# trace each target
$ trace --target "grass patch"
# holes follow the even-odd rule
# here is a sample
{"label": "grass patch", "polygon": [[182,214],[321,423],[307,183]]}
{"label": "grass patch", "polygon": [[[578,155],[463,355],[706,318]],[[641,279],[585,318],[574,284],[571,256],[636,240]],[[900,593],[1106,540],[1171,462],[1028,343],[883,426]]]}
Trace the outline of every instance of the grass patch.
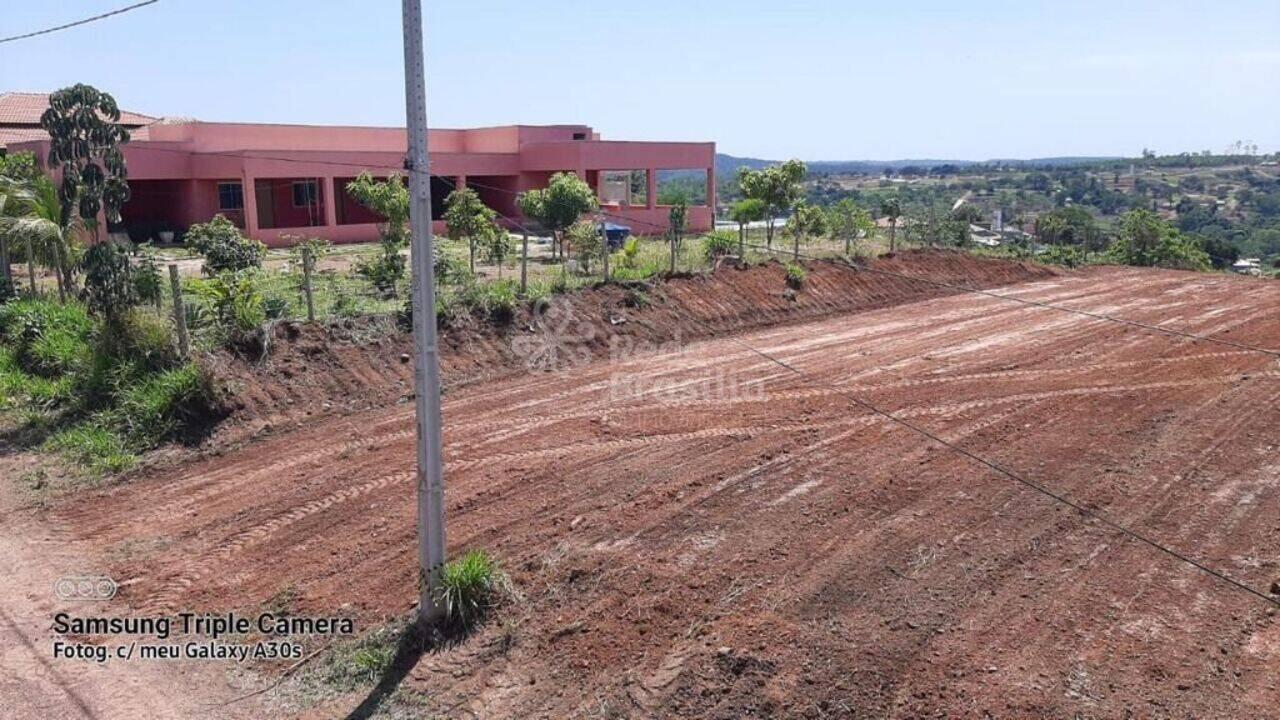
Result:
{"label": "grass patch", "polygon": [[445,564],[441,571],[440,585],[435,591],[436,602],[444,608],[446,623],[455,628],[464,629],[472,627],[484,618],[500,597],[505,580],[495,561],[484,550],[471,550],[461,557]]}
{"label": "grass patch", "polygon": [[15,440],[59,455],[97,474],[117,473],[134,467],[138,454],[163,442],[203,429],[216,413],[212,384],[196,364],[179,360],[169,319],[148,308],[132,308],[110,322],[94,319],[79,304],[27,299],[0,305],[0,407],[13,413],[19,423]]}
{"label": "grass patch", "polygon": [[43,445],[46,449],[59,453],[71,461],[101,474],[122,472],[136,466],[137,456],[129,451],[123,438],[103,425],[92,422],[86,422],[57,432],[50,436]]}

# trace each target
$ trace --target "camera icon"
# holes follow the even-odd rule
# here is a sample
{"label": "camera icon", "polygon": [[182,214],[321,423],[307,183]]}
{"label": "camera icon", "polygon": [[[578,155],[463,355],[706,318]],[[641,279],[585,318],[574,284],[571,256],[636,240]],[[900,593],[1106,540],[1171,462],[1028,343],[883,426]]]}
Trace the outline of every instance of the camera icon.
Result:
{"label": "camera icon", "polygon": [[113,599],[118,590],[118,585],[112,578],[105,576],[69,576],[58,579],[54,584],[54,592],[56,597],[61,600],[84,600],[103,601]]}

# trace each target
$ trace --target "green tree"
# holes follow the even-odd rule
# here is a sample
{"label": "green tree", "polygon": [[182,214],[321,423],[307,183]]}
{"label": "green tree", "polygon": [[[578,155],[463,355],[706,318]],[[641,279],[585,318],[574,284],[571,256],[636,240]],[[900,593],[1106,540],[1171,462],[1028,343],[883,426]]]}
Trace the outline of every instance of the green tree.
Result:
{"label": "green tree", "polygon": [[745,261],[745,248],[746,228],[749,223],[763,220],[766,216],[766,204],[758,198],[746,198],[735,203],[730,210],[730,218],[739,225],[739,258]]}
{"label": "green tree", "polygon": [[[384,222],[379,226],[379,253],[374,257],[357,263],[356,270],[373,284],[384,297],[393,297],[397,294],[399,284],[406,275],[405,261],[400,251],[407,245],[409,234],[408,227],[410,216],[408,191],[399,175],[391,175],[384,181],[377,181],[369,172],[362,172],[355,180],[347,184],[346,189],[350,196],[365,207],[381,216]],[[440,276],[442,263],[434,262],[434,273]]]}
{"label": "green tree", "polygon": [[584,273],[590,273],[593,259],[600,257],[603,251],[602,237],[597,226],[594,222],[586,220],[580,220],[569,227],[565,232],[568,246],[580,265]]}
{"label": "green tree", "polygon": [[843,241],[845,245],[844,254],[849,257],[852,253],[852,245],[861,237],[869,237],[874,230],[875,224],[869,212],[850,198],[845,198],[831,206],[828,210],[827,216],[832,236]]}
{"label": "green tree", "polygon": [[480,241],[487,261],[496,265],[498,269],[498,279],[502,277],[503,264],[513,251],[514,247],[510,234],[495,222],[486,232],[485,236]]}
{"label": "green tree", "polygon": [[1112,259],[1123,264],[1142,266],[1157,266],[1175,269],[1208,270],[1211,266],[1210,257],[1194,239],[1183,236],[1172,226],[1153,212],[1143,209],[1136,209],[1125,214],[1121,219],[1117,236],[1110,250]]}
{"label": "green tree", "polygon": [[407,244],[409,216],[409,195],[402,178],[398,175],[389,175],[386,181],[378,181],[367,171],[361,173],[355,180],[347,184],[346,190],[351,197],[366,208],[381,216],[383,220],[379,230],[381,236],[391,238],[400,248]]}
{"label": "green tree", "polygon": [[902,207],[900,199],[896,195],[883,198],[880,203],[879,209],[881,214],[888,218],[890,226],[890,247],[889,249],[891,253],[896,251],[896,229],[898,221],[902,214]]}
{"label": "green tree", "polygon": [[676,259],[683,240],[683,236],[686,228],[687,212],[687,205],[681,201],[671,206],[669,213],[669,227],[668,231],[670,244],[670,270],[673,274],[676,270]]}
{"label": "green tree", "polygon": [[[120,209],[130,196],[125,160],[120,147],[131,139],[129,132],[119,124],[120,112],[113,96],[88,85],[78,84],[54,92],[49,97],[49,106],[40,117],[40,125],[50,136],[49,169],[63,171],[58,192],[63,220],[78,216],[92,226],[96,237],[100,230],[96,221],[99,211],[104,212],[107,222],[120,222]],[[58,252],[63,294],[72,281],[68,249],[59,245]]]}
{"label": "green tree", "polygon": [[738,176],[739,189],[744,198],[759,200],[764,204],[766,224],[766,244],[771,250],[776,219],[792,209],[803,196],[802,183],[807,174],[807,166],[801,161],[793,159],[781,164],[755,170],[744,167],[739,169]]}
{"label": "green tree", "polygon": [[793,259],[798,262],[800,255],[800,246],[810,238],[824,234],[828,228],[828,223],[826,214],[820,206],[801,202],[796,205],[784,231],[793,239]]}
{"label": "green tree", "polygon": [[546,230],[552,233],[553,243],[553,257],[557,251],[563,257],[562,233],[576,222],[583,214],[598,209],[598,201],[592,189],[574,173],[562,172],[552,176],[546,188],[527,191],[517,198],[517,203],[523,215],[535,220]]}
{"label": "green tree", "polygon": [[444,215],[448,236],[453,240],[467,240],[469,255],[469,268],[474,274],[477,247],[480,242],[493,235],[497,225],[497,213],[483,203],[474,189],[464,187],[453,190],[446,200],[446,209]]}

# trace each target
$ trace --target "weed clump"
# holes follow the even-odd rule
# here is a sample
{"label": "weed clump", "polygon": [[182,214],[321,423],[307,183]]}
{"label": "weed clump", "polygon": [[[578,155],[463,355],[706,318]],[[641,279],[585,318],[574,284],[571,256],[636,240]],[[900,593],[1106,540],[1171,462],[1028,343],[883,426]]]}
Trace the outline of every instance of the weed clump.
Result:
{"label": "weed clump", "polygon": [[505,578],[494,560],[483,550],[472,550],[459,558],[447,563],[441,570],[440,582],[436,590],[436,600],[444,609],[446,623],[455,628],[466,629],[481,621],[500,597],[505,583]]}
{"label": "weed clump", "polygon": [[785,270],[785,279],[787,287],[794,291],[798,291],[802,288],[807,277],[807,272],[804,267],[796,263],[787,263]]}

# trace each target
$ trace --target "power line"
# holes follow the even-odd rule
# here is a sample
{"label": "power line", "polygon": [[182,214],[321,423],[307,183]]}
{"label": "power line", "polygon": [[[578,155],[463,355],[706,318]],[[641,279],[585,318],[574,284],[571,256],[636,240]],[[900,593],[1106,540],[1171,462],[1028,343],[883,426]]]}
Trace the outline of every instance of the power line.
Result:
{"label": "power line", "polygon": [[[1065,505],[1118,531],[1238,589],[1253,595],[1272,605],[1280,607],[1280,600],[1231,577],[1185,554],[1160,543],[1112,519],[1038,483],[1028,479],[994,462],[963,448],[912,422],[880,408],[835,384],[827,382],[827,386],[865,410],[908,429],[995,472],[1027,487],[1061,504]],[[816,380],[813,376],[800,370],[786,362],[752,346],[739,338],[731,336],[729,339],[757,355],[801,377]]]}
{"label": "power line", "polygon": [[159,0],[147,0],[101,14],[58,26],[14,36],[0,38],[0,44],[36,37],[91,23],[159,2]]}
{"label": "power line", "polygon": [[[1280,601],[1181,552],[1160,543],[1153,539],[1036,482],[1028,479],[994,462],[963,448],[912,422],[881,408],[833,383],[825,384],[856,405],[891,422],[902,426],[966,458],[1159,551],[1237,589],[1255,596],[1272,605],[1280,607]],[[1113,316],[1014,297],[940,281],[935,281],[881,269],[858,267],[824,258],[800,254],[802,258],[816,262],[822,262],[854,270],[868,271],[964,292],[973,293],[1032,306],[1056,310],[1184,338],[1222,344],[1279,358],[1280,352],[1227,340],[1170,329]],[[736,337],[729,337],[733,342],[796,375],[813,380],[812,376]],[[369,169],[379,169],[362,164],[238,155],[291,162],[347,165]],[[601,210],[601,215],[665,230],[665,226]],[[516,191],[467,181],[470,186],[518,195]],[[529,229],[511,217],[499,215],[527,233]],[[457,188],[457,182],[450,176],[432,175]],[[746,243],[750,247],[778,252],[756,244]]]}

